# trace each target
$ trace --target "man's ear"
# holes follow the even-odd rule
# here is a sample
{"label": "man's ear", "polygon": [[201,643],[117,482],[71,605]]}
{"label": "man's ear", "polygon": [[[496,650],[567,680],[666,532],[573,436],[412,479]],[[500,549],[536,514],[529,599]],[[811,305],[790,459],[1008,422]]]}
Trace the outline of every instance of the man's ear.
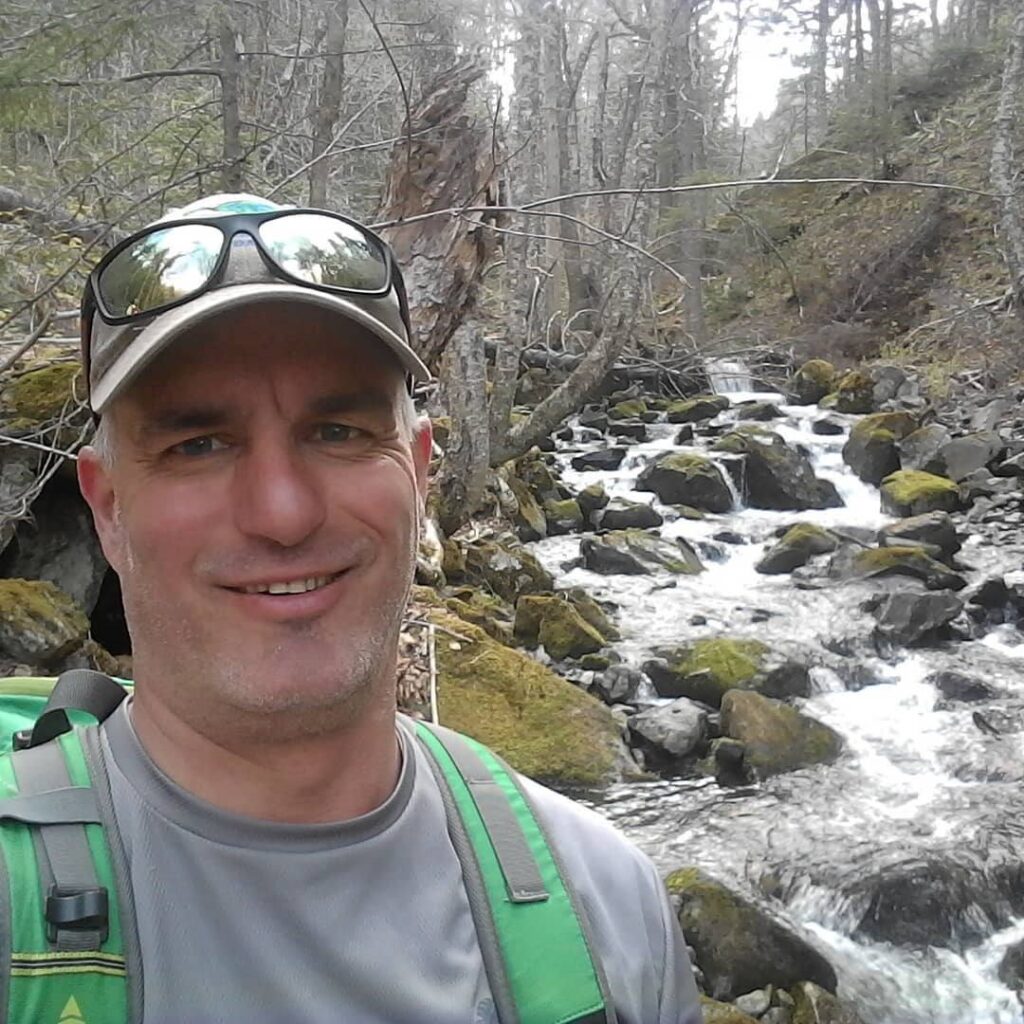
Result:
{"label": "man's ear", "polygon": [[428,487],[429,466],[432,452],[432,426],[429,417],[420,417],[414,429],[412,444],[412,450],[415,469],[417,490],[421,498],[425,501]]}
{"label": "man's ear", "polygon": [[86,446],[78,452],[77,471],[80,490],[92,513],[95,527],[104,553],[111,566],[117,571],[122,569],[123,543],[122,530],[117,513],[117,501],[111,473],[109,468],[92,447]]}

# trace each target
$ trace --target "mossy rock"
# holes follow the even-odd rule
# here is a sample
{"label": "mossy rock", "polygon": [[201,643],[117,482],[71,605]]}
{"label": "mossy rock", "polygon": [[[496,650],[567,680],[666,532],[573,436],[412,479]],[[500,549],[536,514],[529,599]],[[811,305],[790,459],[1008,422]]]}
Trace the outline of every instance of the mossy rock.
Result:
{"label": "mossy rock", "polygon": [[917,420],[906,412],[883,412],[865,416],[854,425],[842,452],[843,458],[860,480],[877,486],[886,476],[900,469],[899,442],[917,429]]}
{"label": "mossy rock", "polygon": [[533,554],[512,541],[502,542],[491,540],[481,540],[465,546],[465,578],[482,587],[511,604],[522,594],[551,592],[554,588],[553,577],[547,572]]}
{"label": "mossy rock", "polygon": [[555,500],[551,499],[543,501],[543,511],[547,525],[547,532],[552,535],[564,534],[578,531],[583,528],[585,522],[583,513],[577,500],[571,498]]}
{"label": "mossy rock", "polygon": [[30,665],[43,665],[61,658],[82,645],[89,631],[89,623],[83,611],[56,585],[47,581],[16,579],[0,579],[0,650],[17,662]]}
{"label": "mossy rock", "polygon": [[818,407],[824,411],[837,410],[839,397],[837,392],[831,392],[818,401]]}
{"label": "mossy rock", "polygon": [[515,636],[528,647],[543,646],[548,655],[556,661],[568,658],[579,658],[586,654],[594,654],[605,645],[605,639],[597,629],[586,621],[565,594],[550,595],[525,595],[516,602],[514,629]]}
{"label": "mossy rock", "polygon": [[697,640],[692,644],[665,651],[655,652],[665,658],[665,665],[652,661],[644,666],[661,697],[672,698],[686,697],[718,708],[726,692],[737,687],[754,687],[768,649],[766,645],[754,639],[716,637]]}
{"label": "mossy rock", "polygon": [[718,466],[705,456],[692,453],[676,452],[657,457],[641,472],[635,486],[635,490],[654,492],[663,503],[688,505],[716,513],[723,513],[730,510],[733,504],[732,493],[726,480]]}
{"label": "mossy rock", "polygon": [[948,478],[917,470],[900,470],[884,478],[881,483],[881,495],[882,509],[887,513],[901,517],[909,517],[933,511],[957,511],[961,504],[959,486]]}
{"label": "mossy rock", "polygon": [[608,413],[609,418],[616,420],[641,419],[648,413],[648,407],[646,401],[640,398],[633,398],[617,403],[609,408]]}
{"label": "mossy rock", "polygon": [[747,762],[763,776],[773,775],[820,763],[832,763],[843,750],[842,738],[830,727],[807,716],[780,701],[751,692],[733,689],[723,697],[721,704],[721,728],[726,735],[745,744]]}
{"label": "mossy rock", "polygon": [[719,414],[729,408],[730,402],[727,397],[715,395],[700,395],[692,398],[673,401],[668,404],[665,410],[666,420],[670,423],[694,423],[712,419]]}
{"label": "mossy rock", "polygon": [[771,547],[757,564],[756,571],[763,574],[781,574],[791,572],[796,568],[806,565],[813,556],[834,552],[839,545],[839,539],[831,531],[810,523],[799,523],[790,528],[776,544]]}
{"label": "mossy rock", "polygon": [[69,404],[74,402],[76,381],[80,374],[80,368],[77,362],[71,363],[54,363],[31,369],[10,381],[0,394],[0,399],[6,418],[6,428],[15,431],[24,431],[55,422],[65,411]]}
{"label": "mossy rock", "polygon": [[809,360],[801,366],[794,376],[792,382],[792,396],[797,404],[810,405],[819,401],[832,391],[836,383],[837,375],[834,365],[826,360]]}
{"label": "mossy rock", "polygon": [[494,642],[482,630],[452,615],[434,610],[428,615],[437,625],[467,638],[460,641],[439,629],[437,638],[439,720],[451,728],[464,732],[495,750],[520,772],[549,784],[566,787],[603,785],[615,779],[617,762],[622,752],[620,728],[609,709],[529,656]]}
{"label": "mossy rock", "polygon": [[834,565],[830,571],[833,576],[860,578],[884,577],[894,575],[904,575],[923,581],[929,589],[946,589],[961,590],[966,584],[964,578],[930,556],[925,548],[918,545],[890,545],[862,550]]}
{"label": "mossy rock", "polygon": [[715,1000],[701,994],[700,1003],[702,1012],[703,1024],[757,1024],[757,1018],[752,1017],[733,1005]]}
{"label": "mossy rock", "polygon": [[607,506],[610,500],[603,483],[597,482],[586,487],[578,493],[576,499],[582,512],[585,516],[589,516]]}
{"label": "mossy rock", "polygon": [[809,978],[830,991],[836,988],[836,975],[829,963],[807,943],[743,896],[710,878],[697,868],[687,867],[671,873],[665,881],[669,892],[679,900],[679,920],[687,942],[694,949],[696,964],[704,975],[709,995],[716,1000],[731,1000],[754,990],[774,986],[786,988]]}
{"label": "mossy rock", "polygon": [[604,574],[644,575],[659,569],[675,574],[694,575],[703,571],[705,567],[692,547],[682,538],[671,540],[637,529],[611,531],[597,536],[587,536],[582,539],[580,550],[586,567],[592,571]]}
{"label": "mossy rock", "polygon": [[834,995],[812,982],[803,981],[789,990],[794,1002],[791,1024],[862,1024],[861,1018],[851,1010],[841,1004]]}
{"label": "mossy rock", "polygon": [[547,519],[537,500],[524,481],[514,475],[510,475],[507,482],[516,500],[517,511],[512,518],[520,539],[527,542],[541,539],[547,536]]}
{"label": "mossy rock", "polygon": [[512,610],[506,603],[491,595],[472,587],[460,587],[444,600],[444,606],[461,618],[482,628],[494,639],[508,646],[512,643]]}
{"label": "mossy rock", "polygon": [[845,374],[840,380],[836,389],[837,396],[835,408],[838,412],[852,414],[863,414],[872,412],[874,408],[874,392],[875,382],[868,374],[858,370],[852,370]]}
{"label": "mossy rock", "polygon": [[561,497],[560,482],[542,453],[536,449],[532,449],[512,463],[507,469],[506,476],[510,483],[516,477],[528,488],[538,503],[548,499],[557,499]]}
{"label": "mossy rock", "polygon": [[580,659],[580,667],[587,671],[602,672],[606,670],[611,666],[612,662],[611,658],[607,655],[599,653],[584,654]]}
{"label": "mossy rock", "polygon": [[620,639],[620,633],[605,610],[587,591],[580,587],[574,587],[562,592],[586,622],[596,629],[606,641],[614,641]]}

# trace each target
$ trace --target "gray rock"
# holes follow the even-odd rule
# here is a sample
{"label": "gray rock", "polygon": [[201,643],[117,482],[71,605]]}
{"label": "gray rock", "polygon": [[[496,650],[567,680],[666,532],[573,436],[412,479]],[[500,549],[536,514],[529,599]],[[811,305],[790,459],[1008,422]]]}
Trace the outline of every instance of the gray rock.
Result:
{"label": "gray rock", "polygon": [[604,530],[619,530],[633,528],[645,529],[660,526],[663,522],[663,517],[650,505],[641,503],[618,500],[605,508],[594,517],[595,527]]}
{"label": "gray rock", "polygon": [[582,539],[580,551],[585,568],[603,574],[617,574],[644,575],[660,569],[674,573],[691,575],[703,571],[704,567],[693,548],[680,538],[672,541],[638,530],[612,532]]}
{"label": "gray rock", "polygon": [[585,515],[589,516],[608,505],[610,499],[606,492],[603,484],[597,483],[588,486],[578,493],[577,501],[581,510]]}
{"label": "gray rock", "polygon": [[771,988],[767,987],[736,997],[732,1002],[740,1011],[759,1019],[771,1006]]}
{"label": "gray rock", "polygon": [[609,423],[607,431],[610,435],[639,442],[646,440],[648,435],[648,429],[645,423],[637,421],[615,421]]}
{"label": "gray rock", "polygon": [[963,602],[947,592],[930,592],[898,591],[885,596],[875,613],[877,621],[877,634],[889,642],[906,646],[924,645],[944,638],[948,626],[963,610]]}
{"label": "gray rock", "polygon": [[693,441],[694,435],[694,429],[692,424],[684,424],[680,428],[675,437],[674,442],[677,445],[686,445]]}
{"label": "gray rock", "polygon": [[969,703],[977,702],[991,699],[996,696],[996,691],[987,683],[979,679],[950,670],[933,673],[926,677],[924,682],[935,686],[943,697],[948,700]]}
{"label": "gray rock", "polygon": [[962,481],[976,471],[987,468],[989,464],[997,460],[1005,449],[1005,443],[995,431],[981,431],[953,440],[942,448],[940,454],[945,463],[946,468],[945,475],[958,482]]}
{"label": "gray rock", "polygon": [[604,471],[618,469],[626,455],[626,447],[612,447],[586,453],[571,458],[571,467],[578,471]]}
{"label": "gray rock", "polygon": [[735,408],[738,419],[756,422],[764,422],[780,418],[784,415],[775,404],[765,401],[753,401],[739,404]]}
{"label": "gray rock", "polygon": [[756,566],[756,571],[763,574],[784,574],[808,563],[813,556],[835,551],[839,544],[838,538],[829,531],[812,524],[798,524],[788,530],[784,536],[768,550]]}
{"label": "gray rock", "polygon": [[676,763],[699,751],[707,737],[707,712],[684,697],[667,705],[651,708],[630,718],[629,725],[631,735],[644,752],[646,761],[664,767]]}
{"label": "gray rock", "polygon": [[900,546],[922,544],[938,550],[941,559],[948,562],[961,548],[960,540],[953,521],[946,511],[934,511],[917,516],[906,518],[887,525],[879,532],[878,543],[884,546]]}
{"label": "gray rock", "polygon": [[998,397],[979,408],[971,417],[970,426],[972,431],[989,431],[994,430],[997,424],[1018,407],[1017,403],[1006,397]]}
{"label": "gray rock", "polygon": [[846,430],[846,426],[842,421],[830,416],[813,421],[811,425],[812,433],[822,436],[835,436],[843,434]]}
{"label": "gray rock", "polygon": [[1024,451],[1008,458],[993,467],[992,473],[998,477],[1010,477],[1019,478],[1024,477]]}
{"label": "gray rock", "polygon": [[653,460],[640,474],[636,484],[635,490],[654,492],[663,503],[670,504],[682,504],[717,513],[729,511],[733,504],[732,493],[721,471],[711,460],[704,456],[690,453],[668,453]]}
{"label": "gray rock", "polygon": [[726,787],[747,786],[756,781],[756,775],[746,762],[746,748],[742,742],[728,737],[720,737],[711,743],[711,754],[715,769],[714,773],[715,781],[721,786]]}
{"label": "gray rock", "polygon": [[624,665],[612,665],[602,673],[596,674],[593,681],[592,688],[607,704],[629,704],[634,701],[643,678],[642,673],[637,669]]}
{"label": "gray rock", "polygon": [[998,970],[998,975],[1000,979],[1008,988],[1019,991],[1024,989],[1024,940],[1020,940],[1007,949],[1000,963]]}
{"label": "gray rock", "polygon": [[579,415],[577,419],[580,426],[590,428],[602,432],[607,430],[609,423],[609,418],[605,412],[593,408],[583,410]]}
{"label": "gray rock", "polygon": [[946,469],[945,462],[941,455],[942,449],[953,440],[949,432],[942,424],[932,423],[917,429],[897,443],[902,468],[918,470],[944,476]]}
{"label": "gray rock", "polygon": [[917,426],[917,419],[905,412],[878,413],[864,417],[854,426],[842,452],[844,460],[861,480],[877,485],[887,476],[900,468],[900,461],[897,445],[900,439],[914,432]]}

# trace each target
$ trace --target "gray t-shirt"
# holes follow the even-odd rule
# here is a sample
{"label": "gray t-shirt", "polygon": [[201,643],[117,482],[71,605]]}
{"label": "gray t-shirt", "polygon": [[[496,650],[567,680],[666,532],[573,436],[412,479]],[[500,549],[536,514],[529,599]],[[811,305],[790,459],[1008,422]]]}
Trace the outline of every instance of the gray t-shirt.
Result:
{"label": "gray t-shirt", "polygon": [[[190,795],[162,774],[141,747],[131,723],[128,700],[101,729],[115,812],[127,856],[137,916],[142,957],[144,1024],[490,1024],[496,1019],[457,858],[448,838],[443,804],[425,754],[401,727],[403,765],[396,789],[382,806],[360,818],[336,824],[296,825],[261,821],[226,813]],[[701,1016],[690,966],[677,924],[653,865],[598,815],[526,779],[526,785],[589,915],[595,944],[622,1024],[699,1024]]]}

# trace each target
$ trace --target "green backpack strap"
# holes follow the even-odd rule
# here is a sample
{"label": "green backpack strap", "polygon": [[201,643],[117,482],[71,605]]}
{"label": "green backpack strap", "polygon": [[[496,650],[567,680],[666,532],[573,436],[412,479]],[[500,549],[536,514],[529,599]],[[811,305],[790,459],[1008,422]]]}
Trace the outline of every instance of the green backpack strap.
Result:
{"label": "green backpack strap", "polygon": [[478,742],[443,727],[416,722],[415,733],[428,754],[447,809],[449,833],[459,857],[488,978],[501,1024],[615,1024],[616,1017],[601,967],[592,954],[585,915],[534,812],[514,773],[490,750]]}
{"label": "green backpack strap", "polygon": [[117,881],[104,823],[110,820],[105,776],[97,788],[89,768],[97,760],[86,753],[96,740],[96,729],[72,731],[65,711],[84,707],[102,718],[119,702],[109,679],[92,687],[85,673],[72,675],[67,685],[62,676],[34,727],[18,734],[13,752],[0,756],[0,934],[5,948],[0,949],[0,1020],[68,1024],[124,1024],[129,1018],[129,993]]}

